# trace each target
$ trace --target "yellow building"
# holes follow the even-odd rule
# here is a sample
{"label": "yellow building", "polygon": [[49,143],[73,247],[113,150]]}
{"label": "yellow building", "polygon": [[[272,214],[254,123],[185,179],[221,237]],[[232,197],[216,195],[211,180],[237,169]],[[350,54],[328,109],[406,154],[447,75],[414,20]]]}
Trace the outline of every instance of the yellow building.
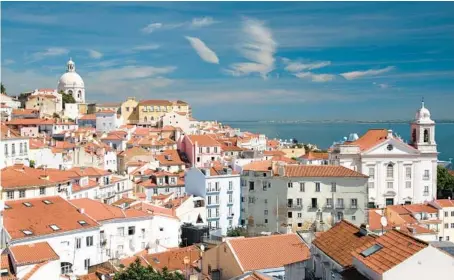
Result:
{"label": "yellow building", "polygon": [[173,103],[167,100],[144,100],[139,102],[138,106],[139,108],[138,113],[139,111],[139,123],[155,125],[159,121],[162,116],[168,112],[172,112],[173,108]]}
{"label": "yellow building", "polygon": [[139,119],[138,108],[138,104],[140,103],[136,101],[134,97],[129,97],[126,101],[122,103],[121,108],[121,116],[124,123],[131,124],[137,124]]}
{"label": "yellow building", "polygon": [[51,116],[55,113],[57,114],[61,114],[61,106],[62,106],[57,97],[51,94],[39,94],[35,95],[30,95],[27,100],[25,106],[26,109],[30,109],[39,110],[40,114],[41,117],[46,116]]}

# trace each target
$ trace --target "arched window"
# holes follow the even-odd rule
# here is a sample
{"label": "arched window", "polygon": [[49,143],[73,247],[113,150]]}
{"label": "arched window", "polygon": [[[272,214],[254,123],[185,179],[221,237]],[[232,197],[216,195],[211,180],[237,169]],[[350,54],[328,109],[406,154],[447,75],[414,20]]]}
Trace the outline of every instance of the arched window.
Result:
{"label": "arched window", "polygon": [[70,90],[69,89],[68,94],[72,94],[71,95],[74,93],[72,92],[74,91]]}
{"label": "arched window", "polygon": [[424,143],[428,143],[429,141],[429,131],[430,130],[426,129],[424,131]]}
{"label": "arched window", "polygon": [[154,119],[154,117],[152,115],[150,119],[152,122]]}
{"label": "arched window", "polygon": [[413,129],[412,134],[412,142],[415,143],[417,142],[416,137],[416,129]]}
{"label": "arched window", "polygon": [[77,97],[80,98],[81,96],[81,91],[79,89]]}
{"label": "arched window", "polygon": [[391,163],[390,162],[387,166],[387,170],[386,175],[387,173],[387,178],[393,178],[393,172],[394,174],[393,170],[394,172],[393,164]]}
{"label": "arched window", "polygon": [[62,262],[61,265],[61,274],[67,274],[72,273],[72,264],[68,262]]}

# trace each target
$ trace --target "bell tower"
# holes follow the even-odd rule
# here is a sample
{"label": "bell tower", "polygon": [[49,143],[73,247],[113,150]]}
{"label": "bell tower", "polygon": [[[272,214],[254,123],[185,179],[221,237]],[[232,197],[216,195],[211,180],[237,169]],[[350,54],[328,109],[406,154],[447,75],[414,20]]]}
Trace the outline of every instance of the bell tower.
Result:
{"label": "bell tower", "polygon": [[435,140],[435,122],[431,119],[431,115],[429,110],[425,106],[424,99],[422,99],[421,108],[417,110],[416,115],[414,120],[411,124],[411,141],[412,145],[416,148],[422,153],[437,153],[437,146]]}

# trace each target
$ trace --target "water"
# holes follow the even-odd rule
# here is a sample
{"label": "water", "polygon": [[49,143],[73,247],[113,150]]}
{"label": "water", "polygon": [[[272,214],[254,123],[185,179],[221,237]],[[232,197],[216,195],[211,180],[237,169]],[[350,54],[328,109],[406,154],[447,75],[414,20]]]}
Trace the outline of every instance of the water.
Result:
{"label": "water", "polygon": [[[338,141],[352,133],[356,133],[360,136],[364,134],[367,130],[376,128],[391,129],[405,140],[410,140],[410,125],[407,123],[393,123],[389,124],[383,123],[276,123],[252,121],[227,121],[223,123],[234,128],[239,128],[243,131],[247,131],[265,134],[268,138],[291,139],[296,139],[301,143],[309,143],[317,145],[321,149],[326,149],[330,147],[334,141]],[[454,123],[436,123],[435,136],[438,147],[439,155],[439,160],[449,160],[449,158],[454,158]]]}

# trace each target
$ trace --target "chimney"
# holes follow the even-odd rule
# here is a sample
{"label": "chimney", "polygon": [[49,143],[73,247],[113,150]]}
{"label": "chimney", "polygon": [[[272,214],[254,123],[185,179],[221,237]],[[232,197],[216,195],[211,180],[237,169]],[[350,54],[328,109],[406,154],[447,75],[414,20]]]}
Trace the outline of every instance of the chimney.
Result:
{"label": "chimney", "polygon": [[393,138],[393,133],[392,135],[393,131],[390,129],[386,132],[388,132],[387,137],[388,139]]}
{"label": "chimney", "polygon": [[363,236],[367,236],[368,232],[367,227],[365,224],[361,224],[360,227],[359,234]]}

